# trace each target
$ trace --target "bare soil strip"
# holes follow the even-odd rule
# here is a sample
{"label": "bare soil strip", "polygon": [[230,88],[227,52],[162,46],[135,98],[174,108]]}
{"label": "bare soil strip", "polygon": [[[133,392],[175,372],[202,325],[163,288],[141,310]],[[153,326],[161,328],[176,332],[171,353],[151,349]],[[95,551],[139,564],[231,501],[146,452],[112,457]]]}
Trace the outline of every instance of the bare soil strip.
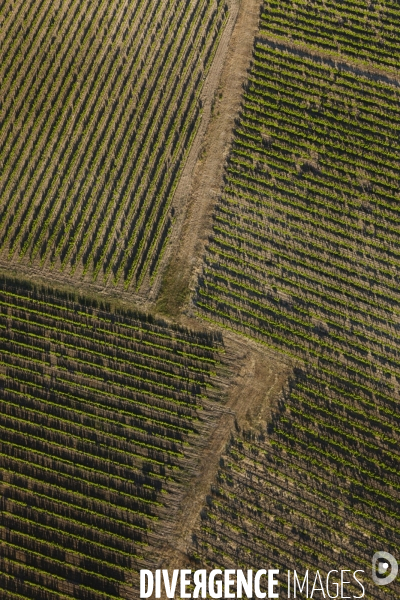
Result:
{"label": "bare soil strip", "polygon": [[201,509],[204,505],[204,501],[217,474],[220,458],[231,435],[237,428],[248,430],[264,431],[266,422],[279,397],[291,371],[290,366],[265,354],[264,350],[248,344],[246,339],[228,334],[225,339],[227,353],[235,367],[228,393],[227,403],[214,408],[222,414],[216,424],[198,466],[198,473],[187,490],[177,514],[175,534],[164,541],[159,553],[160,559],[157,568],[171,569],[196,568],[190,562],[187,552],[191,546],[192,534],[201,519]]}
{"label": "bare soil strip", "polygon": [[[240,107],[243,86],[251,59],[254,40],[257,34],[260,11],[260,0],[237,1],[233,0],[231,10],[240,5],[233,33],[230,40],[226,61],[221,75],[219,87],[212,103],[212,115],[193,176],[191,191],[189,185],[187,191],[190,198],[183,227],[170,246],[168,256],[170,260],[165,272],[156,306],[158,311],[173,318],[182,308],[189,295],[190,289],[194,287],[195,278],[201,267],[203,252],[211,224],[211,217],[216,199],[221,188],[224,160],[227,156],[234,126],[234,121]],[[182,181],[181,195],[187,189]],[[159,285],[154,285],[154,299],[157,292]]]}
{"label": "bare soil strip", "polygon": [[[193,179],[201,150],[204,142],[204,138],[207,133],[212,115],[214,101],[221,78],[222,71],[226,61],[232,35],[237,20],[239,9],[239,0],[229,0],[229,16],[222,35],[211,67],[206,79],[201,97],[202,109],[202,116],[200,125],[193,142],[174,195],[173,206],[175,213],[175,221],[170,243],[162,259],[158,273],[152,286],[146,281],[148,287],[147,291],[150,295],[150,299],[155,299],[160,289],[162,275],[169,260],[180,239],[182,227],[184,223],[191,191]],[[144,285],[142,294],[147,292]]]}

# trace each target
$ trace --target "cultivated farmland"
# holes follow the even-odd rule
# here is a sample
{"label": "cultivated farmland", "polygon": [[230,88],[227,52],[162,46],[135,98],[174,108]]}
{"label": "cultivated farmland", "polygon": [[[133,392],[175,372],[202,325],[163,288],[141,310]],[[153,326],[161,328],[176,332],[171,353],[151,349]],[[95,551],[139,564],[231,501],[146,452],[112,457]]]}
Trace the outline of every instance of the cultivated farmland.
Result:
{"label": "cultivated farmland", "polygon": [[400,66],[400,44],[398,32],[400,25],[400,8],[397,2],[389,0],[374,2],[367,0],[348,0],[340,1],[310,0],[299,2],[292,0],[265,0],[260,25],[261,31],[271,38],[289,41],[340,57],[348,57],[358,63],[365,63],[390,71],[397,72]]}
{"label": "cultivated farmland", "polygon": [[[372,553],[384,549],[399,557],[400,431],[399,265],[400,261],[400,107],[399,50],[400,10],[392,0],[354,0],[158,0],[70,1],[17,0],[0,5],[0,360],[0,596],[6,600],[137,600],[139,568],[272,568],[305,570],[362,569],[367,598],[400,600],[399,579],[388,588],[371,584]],[[361,597],[359,586],[347,586],[348,596]],[[168,315],[171,323],[156,317],[157,309]],[[286,576],[281,577],[281,595],[285,596]]]}
{"label": "cultivated farmland", "polygon": [[191,553],[197,564],[230,568],[265,568],[266,564],[282,569],[313,570],[326,574],[332,568],[364,569],[368,598],[400,598],[400,584],[394,582],[389,589],[370,584],[371,557],[376,548],[384,547],[398,555],[400,534],[398,523],[400,477],[398,444],[400,428],[399,406],[400,360],[398,338],[400,307],[399,288],[399,169],[400,87],[396,81],[348,63],[334,61],[288,44],[259,37],[256,41],[252,64],[225,169],[223,192],[215,209],[211,233],[195,300],[197,313],[210,323],[251,338],[301,364],[263,435],[255,430],[235,432],[221,461],[220,471],[202,510]]}
{"label": "cultivated farmland", "polygon": [[[400,532],[398,518],[400,503],[399,451],[400,419],[398,411],[399,397],[379,392],[371,393],[339,376],[333,377],[315,369],[297,372],[295,379],[280,402],[280,408],[264,435],[249,431],[235,432],[222,458],[220,470],[201,514],[201,524],[195,535],[192,555],[196,562],[212,568],[263,568],[267,565],[281,570],[281,594],[287,597],[287,569],[303,574],[310,569],[310,595],[316,571],[320,571],[323,582],[330,569],[365,570],[360,576],[366,587],[366,598],[400,598],[400,585],[392,584],[389,591],[370,583],[371,556],[375,548],[385,547],[394,555],[398,554]],[[348,595],[360,596],[361,588],[354,583],[346,587]],[[312,597],[322,598],[322,592],[316,592]],[[301,598],[311,597],[303,594],[296,594]]]}
{"label": "cultivated farmland", "polygon": [[340,370],[354,380],[377,382],[396,391],[400,375],[397,341],[397,323],[400,307],[398,295],[399,226],[398,185],[400,146],[398,142],[400,89],[309,60],[258,42],[231,153],[226,167],[224,193],[216,209],[213,230],[196,304],[212,322],[221,322],[293,357],[312,360],[328,371]]}
{"label": "cultivated farmland", "polygon": [[211,408],[217,396],[215,374],[223,354],[220,335],[194,333],[179,327],[168,326],[145,315],[110,308],[98,302],[2,278],[0,293],[0,333],[1,349],[0,376],[0,465],[2,474],[0,484],[0,587],[3,599],[36,598],[43,600],[57,598],[92,599],[123,597],[134,598],[135,571],[142,564],[150,565],[156,560],[161,534],[167,535],[182,496],[182,485],[191,475],[213,419]]}
{"label": "cultivated farmland", "polygon": [[201,91],[227,17],[227,6],[224,0],[204,0],[155,2],[139,1],[94,2],[90,0],[48,3],[41,0],[2,4],[0,77],[2,82],[2,100],[0,108],[0,255],[4,263],[21,263],[47,273],[61,271],[66,280],[76,277],[139,288],[145,277],[149,280],[155,276],[174,220],[171,203],[180,173],[201,117]]}

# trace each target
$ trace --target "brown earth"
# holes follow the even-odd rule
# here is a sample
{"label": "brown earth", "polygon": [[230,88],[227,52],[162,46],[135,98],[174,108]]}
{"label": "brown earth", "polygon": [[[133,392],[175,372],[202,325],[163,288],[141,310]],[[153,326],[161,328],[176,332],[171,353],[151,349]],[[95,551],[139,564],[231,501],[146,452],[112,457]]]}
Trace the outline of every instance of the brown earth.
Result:
{"label": "brown earth", "polygon": [[[187,308],[200,271],[205,247],[210,229],[214,204],[222,186],[224,162],[229,151],[235,120],[240,108],[243,87],[251,59],[254,40],[257,33],[260,5],[258,0],[241,1],[239,5],[239,10],[219,84],[210,109],[211,115],[205,137],[198,136],[196,142],[201,144],[200,154],[197,147],[192,149],[194,155],[198,157],[194,170],[189,160],[187,167],[191,177],[183,178],[177,191],[181,202],[184,195],[189,195],[189,204],[180,214],[182,224],[175,229],[175,236],[165,260],[169,260],[162,279],[157,282],[151,295],[155,298],[159,288],[155,306],[157,313],[193,328],[198,327],[199,323]],[[189,486],[178,511],[175,534],[167,536],[158,553],[159,559],[157,568],[168,569],[197,568],[191,565],[187,552],[192,542],[192,535],[201,520],[200,513],[218,470],[220,458],[231,435],[237,428],[263,430],[292,370],[292,366],[282,356],[262,348],[258,344],[233,333],[224,331],[224,339],[232,370],[225,405],[213,409],[221,412],[198,466],[198,473]]]}
{"label": "brown earth", "polygon": [[202,454],[198,468],[198,473],[189,486],[177,514],[175,534],[165,539],[157,553],[159,557],[157,568],[170,570],[188,568],[193,570],[197,568],[191,564],[187,552],[191,546],[192,536],[201,519],[200,514],[211,485],[214,481],[218,470],[220,458],[231,435],[237,429],[265,431],[266,423],[291,373],[291,366],[284,363],[282,358],[266,352],[238,336],[228,333],[224,339],[231,370],[231,380],[228,384],[226,404],[213,408],[220,413],[220,417],[216,422],[208,442],[206,451]]}
{"label": "brown earth", "polygon": [[[169,262],[163,276],[156,283],[150,297],[155,299],[156,312],[192,328],[199,327],[199,322],[185,309],[193,291],[201,266],[215,202],[223,182],[222,178],[225,159],[229,151],[235,119],[239,111],[243,87],[251,59],[254,40],[257,33],[260,5],[258,0],[241,1],[233,0],[231,9],[238,5],[239,10],[217,90],[209,108],[210,115],[203,114],[204,126],[208,124],[205,136],[198,136],[192,149],[192,156],[188,161],[177,191],[176,203],[181,203],[180,222],[164,262]],[[175,533],[166,535],[157,554],[159,558],[157,568],[172,570],[187,567],[193,569],[187,552],[192,542],[192,535],[199,523],[201,510],[218,471],[220,458],[231,435],[237,428],[263,430],[274,406],[292,370],[292,366],[282,357],[261,347],[257,343],[230,332],[224,331],[224,340],[231,367],[231,374],[228,382],[226,404],[213,408],[220,413],[198,466],[198,472],[189,485],[178,511]],[[189,204],[185,206],[184,196],[189,197]],[[197,164],[192,165],[193,157],[197,158]],[[216,57],[217,61],[222,59],[223,49],[220,57]]]}
{"label": "brown earth", "polygon": [[[14,273],[35,281],[103,298],[113,304],[135,305],[144,310],[153,309],[162,316],[195,329],[204,328],[208,325],[189,316],[185,310],[201,268],[205,245],[209,234],[214,206],[222,185],[224,163],[229,151],[235,120],[240,108],[243,87],[251,60],[254,41],[257,34],[261,0],[230,0],[230,15],[203,90],[203,115],[202,122],[191,149],[175,194],[174,203],[176,218],[174,233],[153,287],[138,295],[82,280],[76,277],[69,281],[65,274],[54,271],[51,280],[37,268],[19,263],[12,266]],[[157,551],[158,568],[181,569],[190,563],[187,551],[191,545],[192,535],[200,520],[200,513],[218,470],[220,458],[231,435],[237,428],[262,430],[293,368],[277,353],[269,352],[254,342],[235,334],[224,331],[224,341],[229,359],[230,379],[225,385],[226,402],[213,408],[219,413],[205,450],[199,461],[196,475],[192,480],[179,507],[174,535],[166,534]],[[120,592],[127,598],[133,598],[136,592],[128,585]],[[2,267],[10,273],[11,265],[3,262]]]}
{"label": "brown earth", "polygon": [[[215,202],[221,188],[224,163],[228,153],[233,132],[234,122],[240,107],[243,87],[251,59],[254,40],[257,33],[261,5],[259,0],[232,0],[231,11],[240,5],[233,33],[229,42],[228,52],[219,83],[211,108],[212,113],[205,138],[197,141],[201,144],[199,157],[190,182],[181,185],[187,185],[187,192],[190,196],[182,228],[176,227],[175,236],[169,250],[170,261],[164,274],[156,304],[156,311],[175,319],[188,298],[201,266],[204,248],[210,230],[212,214]],[[157,292],[157,282],[154,289],[154,297]]]}

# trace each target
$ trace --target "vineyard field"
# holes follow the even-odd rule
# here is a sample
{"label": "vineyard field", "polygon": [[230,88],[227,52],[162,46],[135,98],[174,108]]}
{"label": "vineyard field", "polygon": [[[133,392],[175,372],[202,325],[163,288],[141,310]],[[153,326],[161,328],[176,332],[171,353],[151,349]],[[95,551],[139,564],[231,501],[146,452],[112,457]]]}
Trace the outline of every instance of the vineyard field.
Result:
{"label": "vineyard field", "polygon": [[[213,569],[253,571],[248,600],[257,595],[256,570],[279,569],[279,598],[400,600],[400,577],[388,553],[400,563],[400,5],[391,0],[75,0],[14,0],[0,3],[0,515],[0,600],[135,600],[144,596],[162,599],[193,595],[231,597],[230,574],[202,579]],[[288,584],[287,570],[299,574],[297,593]],[[340,591],[340,569],[349,576]],[[264,575],[266,598],[273,594]]]}
{"label": "vineyard field", "polygon": [[[192,548],[192,559],[208,568],[271,568],[319,571],[325,576],[330,569],[363,569],[368,598],[400,598],[399,582],[388,587],[372,585],[370,574],[372,553],[381,547],[398,556],[400,535],[398,524],[400,477],[399,434],[400,430],[399,275],[400,244],[399,177],[400,87],[381,77],[305,52],[296,51],[295,45],[261,37],[256,38],[252,63],[225,168],[223,190],[215,208],[211,232],[194,301],[194,310],[211,324],[260,342],[268,352],[277,351],[293,362],[296,370],[264,433],[243,429],[232,433],[215,482],[201,512]],[[361,589],[354,585],[348,588],[356,597]],[[282,591],[288,579],[281,577]]]}
{"label": "vineyard field", "polygon": [[398,33],[400,25],[400,8],[397,2],[390,0],[383,0],[375,3],[367,0],[347,0],[341,1],[309,0],[305,2],[297,2],[293,0],[264,0],[260,29],[267,37],[294,42],[321,52],[326,52],[361,63],[384,69],[389,72],[398,73],[400,66],[400,43]]}
{"label": "vineyard field", "polygon": [[197,304],[207,318],[250,336],[292,357],[315,362],[328,371],[340,369],[355,381],[381,382],[390,390],[397,390],[399,381],[398,318],[400,307],[398,295],[399,228],[398,185],[400,146],[398,141],[400,89],[308,60],[263,43],[257,43],[251,72],[225,173],[224,192],[215,210],[213,230],[206,256],[203,278],[198,289]]}
{"label": "vineyard field", "polygon": [[146,278],[149,286],[157,271],[174,222],[173,195],[189,149],[201,119],[201,91],[228,16],[228,6],[224,0],[204,0],[153,2],[147,0],[106,2],[83,1],[51,2],[20,0],[12,4],[4,3],[0,10],[1,26],[0,77],[2,81],[2,101],[0,107],[0,259],[5,265],[10,263],[40,270],[48,276],[55,272],[70,280],[75,278],[138,290]]}
{"label": "vineyard field", "polygon": [[133,598],[136,582],[134,573],[143,564],[149,565],[156,560],[158,543],[169,530],[181,498],[183,485],[192,474],[213,419],[212,406],[219,398],[217,375],[224,352],[220,334],[196,333],[178,326],[172,327],[143,314],[110,308],[98,302],[2,277],[0,284],[0,468],[0,586],[4,600],[19,598],[52,599],[56,597],[95,600],[124,597]]}
{"label": "vineyard field", "polygon": [[[392,584],[389,591],[370,582],[371,557],[374,549],[383,547],[394,555],[398,555],[400,497],[399,454],[400,416],[392,410],[399,400],[398,396],[392,400],[377,393],[374,401],[369,394],[348,385],[339,377],[325,377],[315,369],[299,372],[280,403],[280,409],[263,436],[248,432],[235,433],[222,459],[217,478],[201,514],[201,525],[195,534],[191,557],[206,567],[254,569],[271,568],[280,569],[280,595],[288,596],[287,568],[301,574],[301,582],[308,568],[310,572],[310,595],[315,573],[319,570],[325,587],[326,575],[332,569],[364,570],[359,576],[365,588],[365,597],[371,599],[400,598],[400,585]],[[362,589],[353,579],[345,589],[345,596],[361,596]],[[298,598],[323,598],[322,592],[316,592],[313,596],[297,593]],[[333,596],[336,590],[332,585],[329,591]]]}

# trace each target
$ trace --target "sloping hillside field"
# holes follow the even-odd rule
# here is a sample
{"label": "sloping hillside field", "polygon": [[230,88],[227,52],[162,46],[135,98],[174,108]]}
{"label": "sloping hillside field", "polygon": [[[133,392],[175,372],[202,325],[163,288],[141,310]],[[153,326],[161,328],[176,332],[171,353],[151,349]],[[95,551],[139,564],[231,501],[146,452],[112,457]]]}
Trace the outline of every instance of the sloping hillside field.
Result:
{"label": "sloping hillside field", "polygon": [[192,473],[196,457],[204,445],[213,417],[210,408],[216,393],[215,374],[223,351],[219,335],[193,333],[182,328],[170,327],[145,315],[112,310],[94,301],[2,279],[0,287],[0,465],[1,469],[0,494],[0,580],[1,598],[49,598],[100,599],[132,596],[131,586],[135,570],[156,560],[156,550],[161,534],[167,535],[181,496],[182,484]]}
{"label": "sloping hillside field", "polygon": [[201,116],[200,93],[227,16],[225,0],[204,0],[152,2],[148,0],[129,2],[123,0],[95,2],[90,0],[62,2],[20,1],[12,4],[2,3],[0,78],[3,98],[0,108],[0,256],[3,260],[32,265],[46,272],[60,270],[69,279],[74,276],[139,286],[145,275],[154,275],[172,224],[171,201],[186,156]]}
{"label": "sloping hillside field", "polygon": [[400,397],[400,4],[390,0],[0,0],[0,600],[71,600],[240,598],[400,600]]}

